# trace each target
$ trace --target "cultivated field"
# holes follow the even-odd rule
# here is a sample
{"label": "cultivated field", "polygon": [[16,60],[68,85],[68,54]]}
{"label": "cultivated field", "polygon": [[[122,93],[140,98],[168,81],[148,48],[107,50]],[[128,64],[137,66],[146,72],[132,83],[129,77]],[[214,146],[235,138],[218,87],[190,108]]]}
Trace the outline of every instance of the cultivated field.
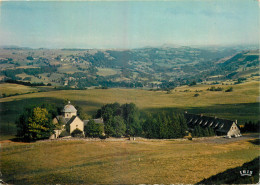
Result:
{"label": "cultivated field", "polygon": [[31,143],[1,143],[1,171],[3,175],[3,180],[8,183],[15,184],[76,184],[80,183],[89,184],[137,184],[144,183],[148,184],[161,183],[167,184],[174,183],[179,183],[192,184],[231,168],[240,166],[244,163],[252,160],[259,155],[259,145],[254,144],[252,139],[219,144],[215,143],[209,143],[198,140],[189,141],[187,140],[148,140],[126,141],[86,141],[82,140],[64,141],[51,141]]}

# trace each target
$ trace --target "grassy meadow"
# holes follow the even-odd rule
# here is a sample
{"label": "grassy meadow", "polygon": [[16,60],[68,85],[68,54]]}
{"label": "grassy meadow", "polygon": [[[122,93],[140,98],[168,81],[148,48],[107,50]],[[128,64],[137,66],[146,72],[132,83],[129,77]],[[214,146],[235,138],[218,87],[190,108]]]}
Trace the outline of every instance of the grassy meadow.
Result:
{"label": "grassy meadow", "polygon": [[195,183],[231,168],[234,168],[252,160],[259,155],[259,146],[245,140],[223,144],[204,143],[197,140],[190,141],[188,140],[148,140],[126,141],[97,141],[72,140],[68,141],[51,141],[31,143],[19,143],[1,142],[1,171],[3,175],[3,180],[8,183],[13,184],[95,184],[137,184],[144,183],[148,184],[161,183],[167,184],[174,183],[194,184]]}
{"label": "grassy meadow", "polygon": [[0,85],[0,91],[1,95],[4,94],[8,95],[18,93],[22,94],[25,93],[32,92],[36,92],[39,90],[33,87],[26,86],[17,84],[3,83],[1,84]]}
{"label": "grassy meadow", "polygon": [[[186,86],[178,87],[170,92],[162,91],[152,91],[137,89],[120,89],[116,88],[108,89],[71,90],[65,90],[41,92],[8,97],[0,99],[0,119],[1,123],[0,128],[2,134],[0,139],[6,138],[5,134],[14,135],[16,130],[14,123],[17,118],[22,112],[25,107],[46,102],[53,103],[62,106],[64,100],[69,99],[73,104],[81,106],[86,113],[91,115],[104,104],[118,102],[122,104],[133,102],[143,111],[170,111],[183,112],[187,110],[188,112],[198,114],[202,113],[206,115],[217,116],[221,118],[232,119],[237,119],[240,125],[249,120],[255,121],[259,119],[259,81],[252,81],[235,85],[214,85],[217,87],[221,87],[226,90],[229,87],[233,87],[233,92],[215,91],[206,91],[213,85],[204,85]],[[1,84],[0,91],[3,92],[14,93],[19,90],[24,92],[38,90],[35,88],[12,84]],[[193,97],[196,92],[200,96]]]}

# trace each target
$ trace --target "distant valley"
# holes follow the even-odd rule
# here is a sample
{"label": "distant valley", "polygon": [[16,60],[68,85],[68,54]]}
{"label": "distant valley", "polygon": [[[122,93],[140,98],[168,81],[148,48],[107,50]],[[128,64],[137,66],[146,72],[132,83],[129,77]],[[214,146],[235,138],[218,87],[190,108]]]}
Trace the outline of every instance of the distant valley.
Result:
{"label": "distant valley", "polygon": [[129,50],[109,50],[87,49],[43,49],[17,48],[13,47],[0,49],[0,80],[4,81],[8,80],[15,83],[16,81],[25,82],[29,85],[47,85],[62,89],[84,89],[92,87],[101,88],[109,88],[114,87],[131,88],[158,89],[169,90],[182,85],[190,85],[198,83],[220,83],[227,80],[236,81],[243,80],[243,76],[258,75],[259,65],[259,50],[241,48],[221,47],[198,48],[186,47],[166,47],[133,49]]}

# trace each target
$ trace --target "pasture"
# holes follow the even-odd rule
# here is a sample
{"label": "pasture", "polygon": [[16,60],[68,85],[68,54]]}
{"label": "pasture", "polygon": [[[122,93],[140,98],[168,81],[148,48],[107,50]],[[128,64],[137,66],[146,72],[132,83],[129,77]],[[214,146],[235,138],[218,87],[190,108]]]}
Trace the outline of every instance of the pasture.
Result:
{"label": "pasture", "polygon": [[1,83],[0,86],[0,91],[1,95],[4,94],[8,95],[18,93],[22,93],[20,94],[31,92],[36,92],[39,90],[36,88],[27,86],[16,84],[5,83]]}
{"label": "pasture", "polygon": [[207,178],[231,168],[240,166],[244,163],[252,160],[259,155],[259,145],[254,144],[252,141],[243,140],[221,144],[202,142],[199,140],[146,140],[138,139],[135,141],[92,141],[78,140],[56,141],[48,141],[32,143],[11,143],[5,142],[1,143],[1,167],[2,177],[5,182],[12,184],[77,184],[81,183],[88,184],[138,184],[142,183],[149,184],[159,183],[168,184],[175,183],[193,184]]}

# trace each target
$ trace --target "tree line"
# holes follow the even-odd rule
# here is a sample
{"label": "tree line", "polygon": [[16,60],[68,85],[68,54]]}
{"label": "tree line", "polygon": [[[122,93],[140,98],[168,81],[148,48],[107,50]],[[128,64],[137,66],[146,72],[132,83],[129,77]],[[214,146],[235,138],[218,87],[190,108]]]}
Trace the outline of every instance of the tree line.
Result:
{"label": "tree line", "polygon": [[[185,118],[183,114],[167,113],[163,112],[153,113],[149,113],[141,112],[134,103],[128,103],[120,105],[119,103],[105,104],[93,115],[93,118],[103,118],[104,124],[97,123],[91,118],[84,128],[85,136],[90,137],[125,137],[136,136],[148,138],[163,139],[182,138],[191,132],[193,137],[202,137],[215,135],[214,130],[210,128],[195,127],[194,129],[189,129]],[[43,104],[39,106],[33,106],[26,109],[16,122],[17,128],[17,136],[29,141],[34,140],[48,138],[54,133],[54,129],[61,129],[63,123],[53,123],[53,118],[61,114],[61,108],[51,104]],[[76,106],[78,110],[78,116],[83,120],[85,116],[80,108]],[[83,136],[83,132],[76,130],[71,136]],[[61,134],[63,136],[69,135],[69,124],[64,128],[68,128]]]}
{"label": "tree line", "polygon": [[249,121],[250,122],[245,122],[245,123],[244,127],[240,128],[242,132],[245,132],[243,133],[248,132],[258,132],[259,134],[260,130],[260,121],[255,122]]}
{"label": "tree line", "polygon": [[[10,83],[19,84],[27,86],[32,86],[30,87],[37,86],[46,86],[43,82],[35,83],[21,81],[10,79],[5,80],[6,83]],[[47,86],[51,86],[50,82],[49,84],[48,82]]]}
{"label": "tree line", "polygon": [[180,138],[184,137],[188,132],[188,127],[185,118],[183,114],[174,114],[176,113],[168,114],[164,113],[166,112],[150,113],[141,113],[134,103],[124,104],[120,105],[119,103],[114,103],[112,104],[108,104],[101,107],[97,112],[96,117],[102,117],[104,120],[104,129],[106,136],[112,136],[116,137],[125,136],[139,136],[149,138],[163,139]]}

